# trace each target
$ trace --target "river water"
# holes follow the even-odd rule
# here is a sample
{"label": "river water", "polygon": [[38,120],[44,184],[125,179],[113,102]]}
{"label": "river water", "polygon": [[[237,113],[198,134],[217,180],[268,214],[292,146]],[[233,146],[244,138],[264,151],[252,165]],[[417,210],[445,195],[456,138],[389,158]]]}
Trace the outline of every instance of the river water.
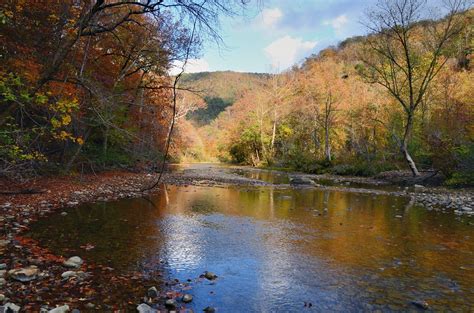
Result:
{"label": "river water", "polygon": [[[31,235],[54,252],[65,255],[77,254],[88,260],[110,266],[122,272],[139,271],[151,277],[162,271],[168,279],[191,280],[190,292],[195,300],[186,307],[198,312],[208,306],[216,307],[219,312],[271,312],[370,311],[374,310],[391,311],[417,310],[411,301],[422,300],[428,302],[433,310],[474,311],[474,230],[472,219],[428,210],[410,204],[409,199],[384,195],[323,190],[314,188],[230,187],[165,186],[157,194],[146,199],[130,199],[107,203],[89,204],[67,210],[68,215],[56,214],[33,225]],[[262,171],[258,178],[277,183],[288,183],[285,174]],[[207,269],[220,277],[213,282],[197,278]],[[232,173],[251,177],[255,172],[242,168],[228,170]],[[79,248],[88,244],[96,247],[88,251]]]}

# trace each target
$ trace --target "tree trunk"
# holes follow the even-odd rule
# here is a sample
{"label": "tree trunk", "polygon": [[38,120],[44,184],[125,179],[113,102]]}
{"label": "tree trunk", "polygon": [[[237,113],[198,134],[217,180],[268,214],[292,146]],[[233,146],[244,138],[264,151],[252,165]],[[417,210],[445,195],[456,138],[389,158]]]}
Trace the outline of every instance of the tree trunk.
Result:
{"label": "tree trunk", "polygon": [[331,155],[331,150],[329,134],[329,128],[327,127],[325,127],[325,156],[327,160],[327,161],[331,161],[332,156]]}
{"label": "tree trunk", "polygon": [[409,112],[407,117],[407,123],[405,127],[405,131],[401,144],[401,151],[412,172],[413,176],[420,176],[420,174],[418,170],[414,161],[410,155],[408,149],[408,142],[410,139],[413,126],[413,112]]}

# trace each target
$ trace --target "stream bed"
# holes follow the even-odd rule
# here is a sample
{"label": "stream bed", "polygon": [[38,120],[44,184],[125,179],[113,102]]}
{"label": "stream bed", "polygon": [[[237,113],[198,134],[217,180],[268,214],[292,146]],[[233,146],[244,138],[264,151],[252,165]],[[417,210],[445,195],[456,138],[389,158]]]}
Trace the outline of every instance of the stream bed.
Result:
{"label": "stream bed", "polygon": [[[219,312],[239,312],[370,311],[379,309],[385,311],[403,311],[420,309],[412,303],[426,301],[432,310],[470,311],[474,310],[474,227],[470,224],[472,218],[426,210],[422,207],[413,206],[407,198],[375,194],[325,190],[314,188],[279,188],[250,186],[177,186],[167,185],[150,197],[82,205],[65,210],[67,215],[59,212],[32,225],[29,235],[59,255],[78,255],[87,260],[111,267],[121,272],[140,272],[149,277],[163,273],[168,280],[189,281],[190,289],[185,292],[193,295],[194,301],[184,306],[198,313],[208,306],[216,307]],[[258,179],[285,184],[288,180],[282,173],[258,172]],[[213,281],[198,278],[204,271],[211,271],[219,277]],[[255,175],[249,169],[232,169],[228,171],[248,177]],[[88,250],[81,248],[88,245],[95,248]]]}

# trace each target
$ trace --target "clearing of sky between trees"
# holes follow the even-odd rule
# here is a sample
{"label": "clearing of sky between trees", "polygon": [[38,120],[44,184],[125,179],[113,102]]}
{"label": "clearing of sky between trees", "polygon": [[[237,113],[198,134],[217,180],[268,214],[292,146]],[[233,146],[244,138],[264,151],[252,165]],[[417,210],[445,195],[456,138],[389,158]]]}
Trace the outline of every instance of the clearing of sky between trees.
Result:
{"label": "clearing of sky between trees", "polygon": [[[472,262],[474,227],[474,146],[473,3],[469,0],[367,0],[364,16],[359,18],[366,33],[344,39],[327,48],[301,41],[311,51],[299,62],[285,69],[273,68],[266,73],[229,71],[188,71],[212,44],[219,52],[233,49],[233,42],[227,42],[228,22],[255,25],[260,17],[271,34],[284,14],[280,0],[140,0],[34,1],[8,0],[0,5],[0,312],[137,311],[251,312],[448,310],[467,311],[474,309],[474,266]],[[322,19],[320,25],[333,25]]]}

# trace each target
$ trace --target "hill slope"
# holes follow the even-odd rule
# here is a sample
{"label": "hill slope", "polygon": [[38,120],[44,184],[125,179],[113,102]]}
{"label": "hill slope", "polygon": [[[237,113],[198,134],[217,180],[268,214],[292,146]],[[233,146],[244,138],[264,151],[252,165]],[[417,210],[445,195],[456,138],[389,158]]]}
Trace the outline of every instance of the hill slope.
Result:
{"label": "hill slope", "polygon": [[197,110],[191,113],[186,117],[191,121],[197,126],[203,126],[211,122],[227,107],[233,104],[245,91],[254,89],[262,83],[268,76],[268,74],[252,73],[244,73],[228,71],[222,71],[220,72],[204,72],[188,74],[183,75],[182,80],[184,86],[200,92],[207,104],[207,108]]}

